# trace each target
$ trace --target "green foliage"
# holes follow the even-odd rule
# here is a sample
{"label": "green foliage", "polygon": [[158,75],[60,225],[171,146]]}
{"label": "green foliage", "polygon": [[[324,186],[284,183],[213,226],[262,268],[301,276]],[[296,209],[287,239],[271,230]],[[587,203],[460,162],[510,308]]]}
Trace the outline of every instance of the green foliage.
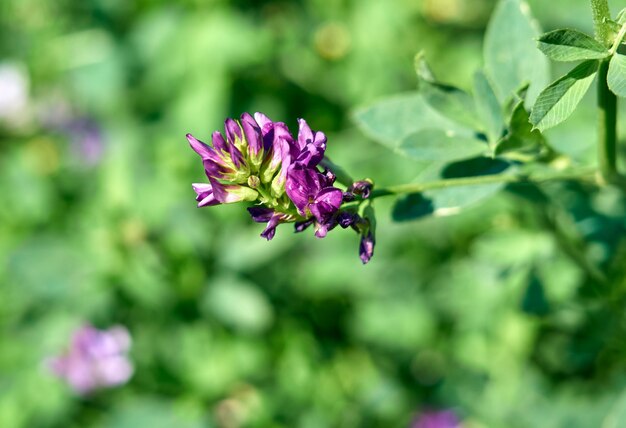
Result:
{"label": "green foliage", "polygon": [[490,145],[493,148],[501,138],[504,126],[504,121],[502,108],[492,88],[491,84],[483,73],[477,72],[474,78],[474,89],[476,100],[476,108],[481,119]]}
{"label": "green foliage", "polygon": [[430,161],[449,161],[473,157],[482,154],[486,151],[487,147],[484,142],[474,138],[461,136],[451,131],[445,131],[441,129],[426,129],[411,134],[404,138],[398,148],[398,152],[417,160]]}
{"label": "green foliage", "polygon": [[395,148],[401,144],[402,139],[413,133],[426,129],[435,128],[445,129],[453,132],[462,129],[452,121],[439,114],[428,105],[420,93],[409,93],[402,95],[398,95],[361,108],[355,111],[354,118],[356,122],[365,134],[388,147]]}
{"label": "green foliage", "polygon": [[[478,203],[492,196],[504,188],[504,183],[494,183],[441,189],[403,196],[398,199],[393,208],[393,218],[397,221],[408,221],[431,215],[438,216],[445,216],[457,214],[463,209]],[[504,173],[513,169],[508,162],[481,157],[448,164],[433,163],[417,177],[416,182],[427,182],[442,179],[465,177],[475,177],[485,175]]]}
{"label": "green foliage", "polygon": [[542,132],[561,123],[569,117],[574,111],[591,85],[597,73],[599,65],[598,61],[594,60],[590,60],[582,63],[567,74],[553,83],[542,91],[534,105],[531,113],[530,120],[534,127]]}
{"label": "green foliage", "polygon": [[437,82],[432,71],[425,60],[423,52],[415,56],[415,67],[418,80],[418,87],[420,93],[428,105],[447,118],[460,124],[468,127],[474,129],[481,126],[481,120],[477,117],[473,97],[461,89],[448,85]]}
{"label": "green foliage", "polygon": [[609,52],[606,47],[588,35],[576,30],[566,29],[562,29],[543,34],[538,40],[538,45],[542,52],[551,59],[557,61],[576,61],[598,59],[609,57]]}
{"label": "green foliage", "polygon": [[[355,177],[372,176],[378,189],[412,180],[417,184],[460,178],[523,175],[594,163],[595,155],[587,153],[596,121],[591,105],[580,103],[573,119],[544,134],[531,128],[528,109],[548,79],[546,63],[533,40],[538,34],[525,2],[502,0],[488,26],[483,74],[475,88],[471,78],[481,67],[481,41],[494,1],[300,1],[72,1],[2,0],[0,8],[0,83],[7,65],[26,77],[25,105],[12,98],[20,90],[0,93],[0,392],[1,428],[50,427],[347,427],[405,427],[425,408],[454,408],[467,427],[618,427],[623,422],[626,353],[623,309],[626,198],[616,186],[598,187],[593,178],[543,183],[491,184],[431,189],[418,194],[375,199],[378,227],[376,257],[364,269],[356,256],[359,238],[337,229],[323,240],[281,229],[270,244],[257,236],[262,230],[237,206],[196,209],[190,184],[205,179],[198,157],[187,148],[186,131],[207,139],[226,117],[259,110],[295,129],[298,116],[328,135],[328,155]],[[136,370],[129,384],[81,398],[47,371],[47,359],[64,351],[72,331],[86,321],[101,327],[125,324],[133,337],[131,356]],[[587,0],[532,1],[533,11],[548,29],[588,22]],[[66,126],[69,119],[90,119],[100,131],[102,154],[94,160],[84,154],[90,140]],[[424,49],[436,73],[419,57],[417,92],[408,59]]]}
{"label": "green foliage", "polygon": [[607,83],[612,92],[621,97],[626,97],[626,55],[615,54],[611,59],[608,72]]}
{"label": "green foliage", "polygon": [[524,0],[502,0],[498,4],[490,21],[485,35],[484,48],[485,72],[493,83],[499,99],[503,102],[511,97],[515,91],[525,84],[529,84],[527,100],[527,106],[532,105],[541,90],[549,81],[549,67],[546,59],[529,41],[537,38],[540,33],[538,25],[531,15],[528,3]]}

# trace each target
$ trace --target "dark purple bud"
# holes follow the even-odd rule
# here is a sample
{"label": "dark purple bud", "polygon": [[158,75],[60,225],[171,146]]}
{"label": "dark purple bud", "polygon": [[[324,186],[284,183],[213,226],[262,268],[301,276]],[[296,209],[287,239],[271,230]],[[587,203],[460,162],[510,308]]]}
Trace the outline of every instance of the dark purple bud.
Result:
{"label": "dark purple bud", "polygon": [[298,222],[295,223],[295,232],[298,233],[303,231],[313,224],[314,223],[314,219],[309,219],[304,221]]}
{"label": "dark purple bud", "polygon": [[334,229],[337,225],[337,222],[333,217],[326,222],[322,223],[318,222],[315,223],[315,236],[318,238],[324,238],[330,230]]}
{"label": "dark purple bud", "polygon": [[329,169],[325,169],[323,175],[324,173],[325,179],[325,186],[323,187],[328,187],[333,185],[336,180],[336,175]]}
{"label": "dark purple bud", "polygon": [[260,152],[263,147],[263,139],[260,127],[251,115],[247,113],[241,114],[241,125],[243,129],[244,135],[248,143],[249,152],[252,156],[256,156]]}
{"label": "dark purple bud", "polygon": [[337,216],[337,221],[340,226],[345,229],[355,223],[355,222],[358,217],[358,215],[354,213],[347,211],[341,211]]}
{"label": "dark purple bud", "polygon": [[257,206],[249,207],[247,209],[255,222],[264,223],[269,221],[275,213],[273,209]]}
{"label": "dark purple bud", "polygon": [[356,199],[356,195],[350,192],[344,192],[343,195],[343,202],[351,202],[355,200]]}
{"label": "dark purple bud", "polygon": [[375,243],[374,235],[369,231],[362,235],[360,243],[359,252],[361,261],[365,264],[369,262],[373,256]]}
{"label": "dark purple bud", "polygon": [[349,191],[357,195],[360,195],[364,200],[370,197],[371,191],[373,187],[373,183],[368,180],[360,180],[352,184],[348,190]]}

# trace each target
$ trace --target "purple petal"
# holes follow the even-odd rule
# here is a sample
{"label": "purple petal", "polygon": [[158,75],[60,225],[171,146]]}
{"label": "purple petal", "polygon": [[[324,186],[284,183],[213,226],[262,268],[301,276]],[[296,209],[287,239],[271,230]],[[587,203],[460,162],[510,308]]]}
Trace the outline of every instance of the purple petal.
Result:
{"label": "purple petal", "polygon": [[237,185],[226,185],[222,183],[210,176],[209,180],[213,190],[213,194],[216,200],[224,204],[232,203],[252,199],[252,197],[246,197],[257,193],[251,189]]}
{"label": "purple petal", "polygon": [[241,123],[245,137],[248,143],[249,147],[250,154],[256,156],[260,152],[263,147],[263,139],[260,127],[251,115],[247,113],[243,113],[241,117]]}
{"label": "purple petal", "polygon": [[209,159],[217,162],[221,161],[215,150],[206,144],[192,136],[192,134],[186,134],[186,137],[190,145],[194,151],[200,155],[203,160]]}
{"label": "purple petal", "polygon": [[318,222],[315,222],[315,236],[318,238],[324,238],[330,230],[334,229],[337,225],[337,222],[334,218],[322,223]]}
{"label": "purple petal", "polygon": [[228,118],[225,122],[225,129],[228,142],[232,144],[238,139],[240,140],[242,139],[241,128],[237,122],[233,118]]}
{"label": "purple petal", "polygon": [[260,236],[268,240],[272,240],[275,235],[276,228],[284,217],[283,214],[274,214],[269,221],[265,229]]}
{"label": "purple petal", "polygon": [[227,153],[229,152],[227,143],[226,142],[223,136],[219,131],[215,131],[212,135],[212,139],[213,147],[223,153]]}
{"label": "purple petal", "polygon": [[318,147],[311,143],[308,143],[303,149],[300,153],[296,160],[296,162],[302,163],[308,167],[315,167],[320,163],[324,156],[324,150]]}
{"label": "purple petal", "polygon": [[262,134],[265,135],[273,125],[275,123],[264,114],[259,112],[255,112],[254,114],[254,118],[260,127],[262,131]]}
{"label": "purple petal", "polygon": [[332,187],[328,187],[321,190],[315,197],[314,202],[310,204],[310,210],[319,222],[325,223],[339,208],[343,200],[343,192],[339,189]]}
{"label": "purple petal", "polygon": [[275,213],[273,209],[257,206],[252,207],[248,207],[247,209],[255,222],[264,223],[269,221]]}
{"label": "purple petal", "polygon": [[301,150],[305,148],[308,143],[313,143],[314,139],[314,135],[311,129],[307,123],[304,119],[298,119],[299,129],[297,142],[300,149]]}
{"label": "purple petal", "polygon": [[212,177],[217,178],[222,178],[224,173],[233,172],[232,169],[223,167],[223,166],[209,159],[203,160],[203,164],[205,171],[205,173],[208,178]]}
{"label": "purple petal", "polygon": [[228,146],[230,156],[233,163],[237,168],[241,168],[245,163],[243,156],[241,152],[233,143],[229,143]]}
{"label": "purple petal", "polygon": [[285,189],[288,196],[294,203],[301,215],[306,215],[305,211],[309,204],[321,190],[320,178],[320,174],[315,170],[307,168],[301,164],[297,163],[292,165],[287,174]]}
{"label": "purple petal", "polygon": [[196,201],[198,201],[198,207],[210,206],[219,204],[219,201],[216,200],[213,194],[213,190],[211,185],[207,183],[195,183],[191,185],[197,194]]}

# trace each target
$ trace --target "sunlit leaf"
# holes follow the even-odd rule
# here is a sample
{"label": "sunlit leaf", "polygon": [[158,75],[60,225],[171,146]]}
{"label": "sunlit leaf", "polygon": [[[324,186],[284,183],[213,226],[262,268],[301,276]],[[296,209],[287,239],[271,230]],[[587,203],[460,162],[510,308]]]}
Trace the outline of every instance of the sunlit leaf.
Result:
{"label": "sunlit leaf", "polygon": [[598,61],[594,60],[590,60],[582,63],[566,75],[554,82],[543,91],[538,98],[531,112],[530,120],[534,127],[542,132],[557,125],[567,119],[573,112],[589,88],[596,75],[598,68]]}
{"label": "sunlit leaf", "polygon": [[608,50],[600,43],[590,36],[579,31],[568,29],[560,29],[545,34],[540,37],[538,41],[538,46],[545,55],[556,61],[574,61],[606,58],[609,54]]}
{"label": "sunlit leaf", "polygon": [[626,97],[626,55],[615,54],[610,62],[607,80],[608,85],[612,92],[621,97]]}

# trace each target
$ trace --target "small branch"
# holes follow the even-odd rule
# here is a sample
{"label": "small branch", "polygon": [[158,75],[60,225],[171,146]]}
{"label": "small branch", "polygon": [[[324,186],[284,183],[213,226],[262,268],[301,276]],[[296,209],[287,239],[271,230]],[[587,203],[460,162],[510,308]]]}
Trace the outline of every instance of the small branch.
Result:
{"label": "small branch", "polygon": [[422,183],[412,183],[387,187],[374,190],[369,198],[375,198],[390,195],[417,193],[430,190],[464,186],[499,183],[539,183],[547,181],[566,180],[573,180],[585,178],[591,178],[596,174],[596,169],[592,167],[573,169],[562,171],[552,171],[536,173],[500,174],[458,178],[454,178]]}
{"label": "small branch", "polygon": [[596,38],[605,45],[608,46],[612,43],[612,31],[609,25],[609,21],[611,18],[608,0],[591,0],[591,6],[593,14],[594,23]]}
{"label": "small branch", "polygon": [[623,40],[626,35],[626,23],[624,23],[621,28],[615,39],[615,40],[609,52],[611,56],[615,54]]}

